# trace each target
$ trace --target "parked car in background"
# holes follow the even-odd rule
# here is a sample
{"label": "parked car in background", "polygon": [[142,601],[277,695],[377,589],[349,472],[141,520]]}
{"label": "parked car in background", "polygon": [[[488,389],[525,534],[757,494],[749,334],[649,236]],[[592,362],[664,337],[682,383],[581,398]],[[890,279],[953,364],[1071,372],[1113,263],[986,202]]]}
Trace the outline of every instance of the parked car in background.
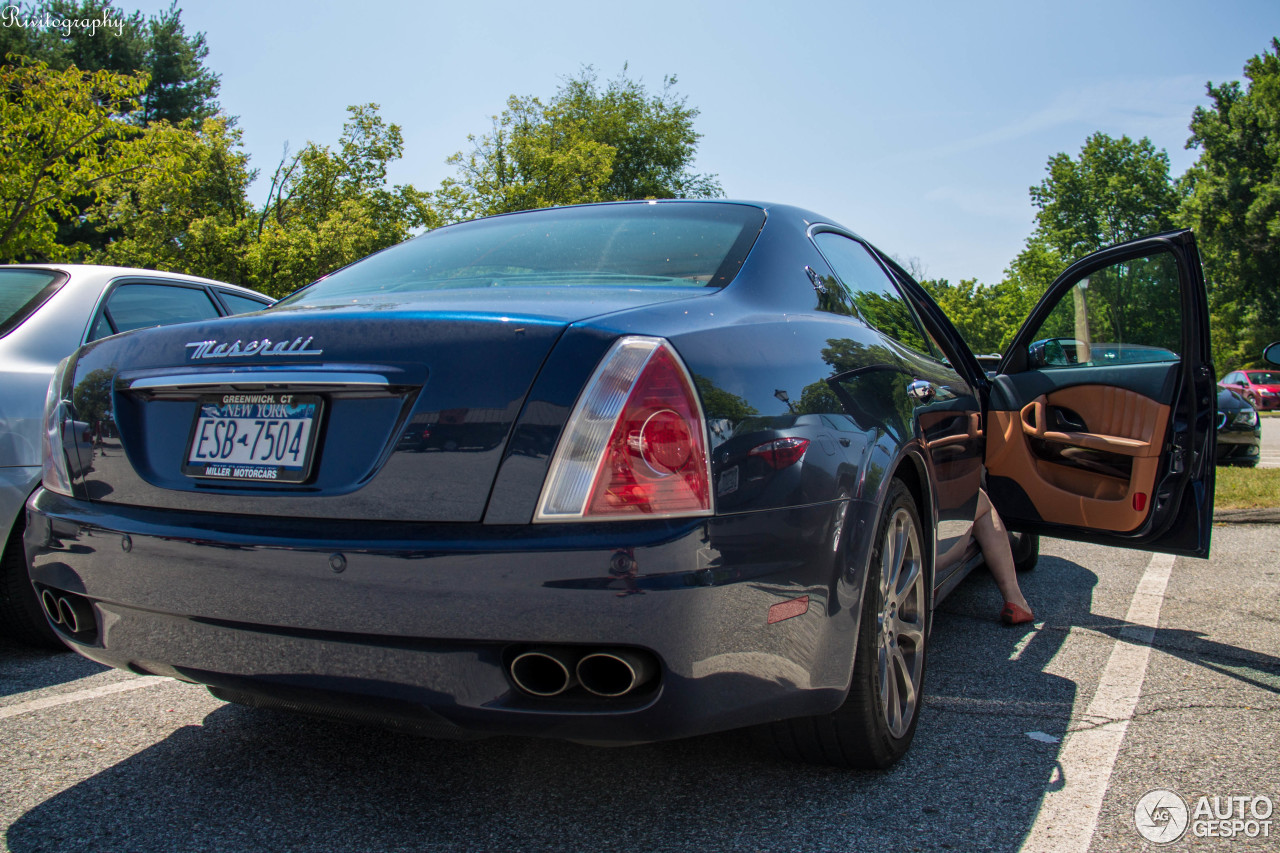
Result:
{"label": "parked car in background", "polygon": [[1218,391],[1218,419],[1216,452],[1217,464],[1256,467],[1260,459],[1261,439],[1261,420],[1256,410],[1234,389],[1223,387]]}
{"label": "parked car in background", "polygon": [[[758,724],[794,757],[844,766],[885,767],[903,755],[917,726],[934,608],[982,558],[971,536],[982,478],[1010,528],[1125,547],[1206,556],[1211,538],[1214,413],[1205,289],[1193,235],[1181,230],[1117,246],[1075,262],[1048,290],[989,378],[928,294],[889,257],[827,217],[785,205],[674,200],[566,207],[513,213],[439,228],[342,269],[257,314],[88,343],[58,369],[45,413],[53,436],[72,427],[83,391],[102,386],[124,449],[77,477],[52,440],[42,487],[29,502],[28,555],[51,622],[77,652],[105,664],[202,683],[224,700],[384,723],[445,737],[521,734],[600,744],[642,743]],[[1173,358],[1049,365],[1029,358],[1030,344],[1092,324],[1090,337],[1166,348]]]}
{"label": "parked car in background", "polygon": [[1240,394],[1251,406],[1260,411],[1267,411],[1280,408],[1280,371],[1250,369],[1230,372],[1220,380],[1219,385],[1233,390]]}
{"label": "parked car in background", "polygon": [[[58,363],[82,344],[130,330],[159,325],[204,320],[261,309],[273,303],[269,297],[239,286],[185,275],[126,268],[80,265],[0,265],[0,545],[0,633],[31,642],[62,646],[44,616],[29,579],[22,546],[23,506],[40,481],[41,445],[45,433],[42,415],[50,379]],[[91,471],[97,456],[121,452],[111,414],[109,377],[102,373],[102,382],[88,384],[76,401],[77,417],[63,433],[62,443],[68,464],[83,475]]]}

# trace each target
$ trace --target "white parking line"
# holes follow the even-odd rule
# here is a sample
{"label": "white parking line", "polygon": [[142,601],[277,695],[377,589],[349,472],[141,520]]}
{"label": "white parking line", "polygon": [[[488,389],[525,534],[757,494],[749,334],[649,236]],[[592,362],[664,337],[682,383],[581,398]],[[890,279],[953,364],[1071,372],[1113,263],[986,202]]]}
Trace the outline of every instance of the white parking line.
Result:
{"label": "white parking line", "polygon": [[1035,822],[1021,849],[1030,853],[1086,853],[1096,828],[1099,813],[1127,727],[1139,700],[1162,603],[1175,558],[1166,554],[1153,554],[1139,583],[1126,617],[1128,624],[1117,639],[1098,686],[1080,724],[1067,734],[1059,754],[1060,788],[1045,793]]}
{"label": "white parking line", "polygon": [[171,679],[151,677],[138,677],[129,680],[116,682],[99,687],[50,696],[0,708],[0,720],[49,708],[165,683],[172,683]]}
{"label": "white parking line", "polygon": [[1032,639],[1037,636],[1040,630],[1044,627],[1044,622],[1033,623],[1034,630],[1028,631],[1015,645],[1007,660],[1014,661],[1019,660]]}

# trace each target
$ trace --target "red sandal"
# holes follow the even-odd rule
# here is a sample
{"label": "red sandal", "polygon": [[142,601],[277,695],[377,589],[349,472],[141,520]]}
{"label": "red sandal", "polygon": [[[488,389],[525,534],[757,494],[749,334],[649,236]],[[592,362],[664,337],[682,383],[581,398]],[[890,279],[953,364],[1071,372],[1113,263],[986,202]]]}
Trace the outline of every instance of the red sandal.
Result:
{"label": "red sandal", "polygon": [[1000,619],[1003,624],[1010,626],[1029,623],[1033,622],[1034,617],[1031,611],[1016,604],[1011,602],[1006,602],[1003,609],[1000,614]]}

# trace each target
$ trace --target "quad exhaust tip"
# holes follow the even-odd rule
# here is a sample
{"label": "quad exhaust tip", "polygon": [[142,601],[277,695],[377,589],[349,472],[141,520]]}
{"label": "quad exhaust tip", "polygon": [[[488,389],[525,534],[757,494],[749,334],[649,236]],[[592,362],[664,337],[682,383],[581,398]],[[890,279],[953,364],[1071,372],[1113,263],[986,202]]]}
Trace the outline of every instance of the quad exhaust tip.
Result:
{"label": "quad exhaust tip", "polygon": [[521,690],[532,695],[543,697],[556,696],[572,688],[577,683],[575,674],[576,658],[570,650],[547,647],[534,649],[518,655],[512,660],[510,671],[512,679]]}
{"label": "quad exhaust tip", "polygon": [[576,671],[579,682],[590,692],[596,695],[609,698],[617,698],[627,695],[650,680],[656,672],[656,668],[650,656],[631,650],[619,649],[595,652],[584,655],[577,664]]}
{"label": "quad exhaust tip", "polygon": [[585,649],[565,647],[540,647],[520,653],[512,661],[509,669],[512,680],[520,690],[533,696],[550,697],[561,695],[579,685],[589,693],[606,698],[622,698],[648,683],[658,672],[657,662],[650,653],[627,649]]}
{"label": "quad exhaust tip", "polygon": [[90,602],[81,596],[70,593],[59,593],[47,587],[41,591],[40,600],[45,614],[52,624],[67,633],[78,636],[85,635],[96,630],[96,622]]}

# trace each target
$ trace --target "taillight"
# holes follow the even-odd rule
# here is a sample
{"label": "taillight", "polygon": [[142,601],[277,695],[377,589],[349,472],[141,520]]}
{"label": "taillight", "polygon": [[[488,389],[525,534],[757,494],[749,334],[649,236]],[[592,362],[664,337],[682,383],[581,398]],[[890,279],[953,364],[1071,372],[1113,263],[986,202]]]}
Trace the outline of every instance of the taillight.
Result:
{"label": "taillight", "polygon": [[645,518],[708,515],[712,512],[705,421],[690,375],[668,342],[659,338],[628,336],[615,343],[590,379],[573,412],[554,455],[535,518],[539,521],[576,520],[587,518]]}
{"label": "taillight", "polygon": [[763,459],[772,469],[781,469],[796,463],[802,458],[810,443],[808,439],[796,437],[786,437],[773,440],[760,445],[750,450],[747,455]]}

